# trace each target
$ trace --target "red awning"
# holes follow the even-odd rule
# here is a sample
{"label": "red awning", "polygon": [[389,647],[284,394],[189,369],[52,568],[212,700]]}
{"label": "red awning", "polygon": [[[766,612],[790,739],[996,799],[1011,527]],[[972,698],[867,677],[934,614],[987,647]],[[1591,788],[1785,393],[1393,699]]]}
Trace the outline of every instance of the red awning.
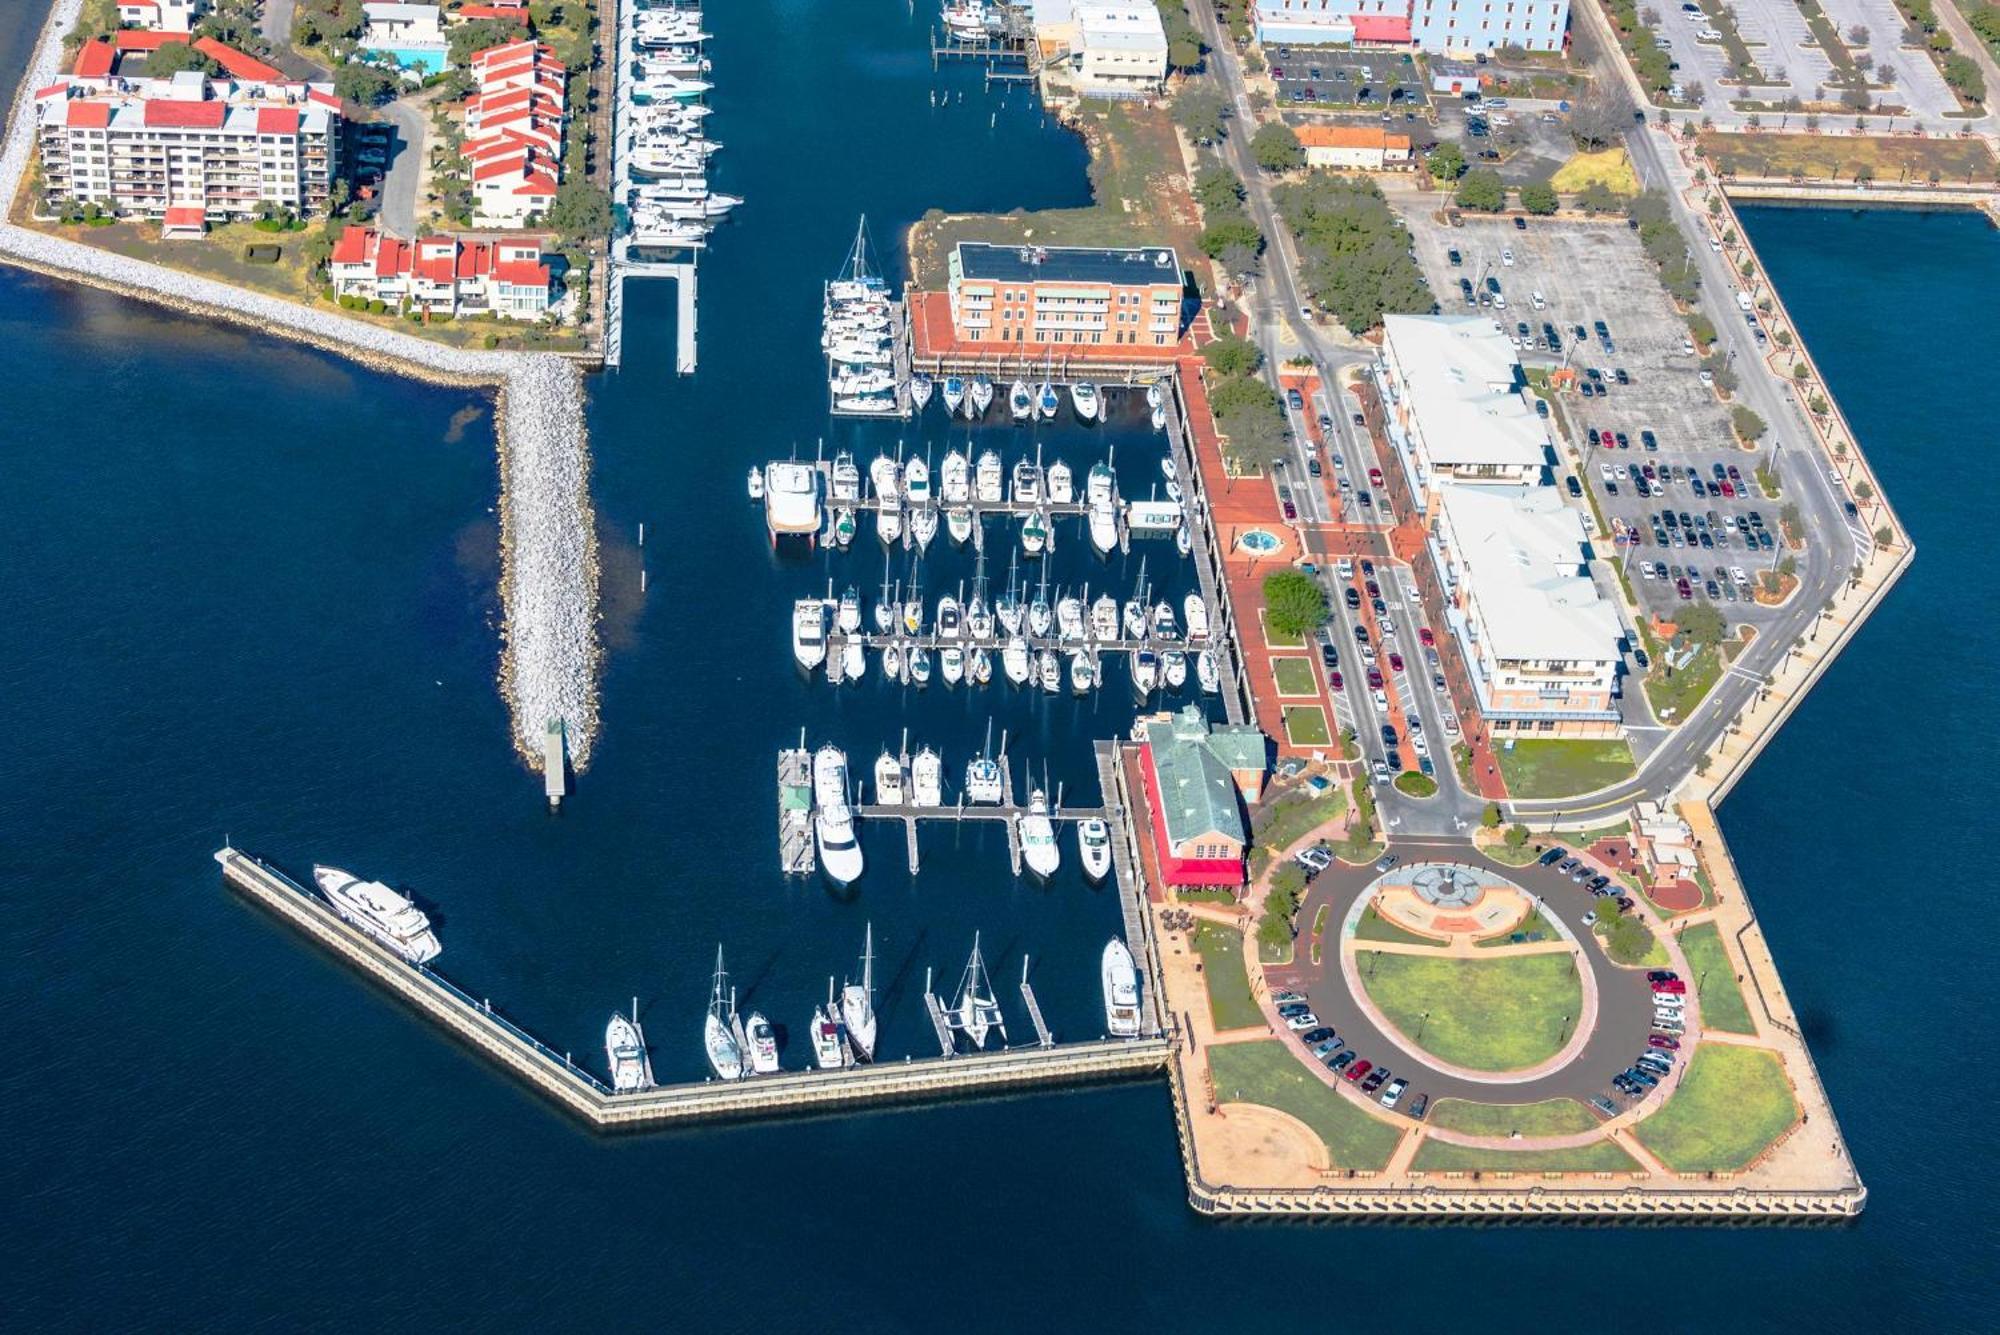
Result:
{"label": "red awning", "polygon": [[1372,16],[1356,15],[1351,18],[1355,40],[1360,42],[1409,43],[1412,39],[1412,22],[1407,16]]}

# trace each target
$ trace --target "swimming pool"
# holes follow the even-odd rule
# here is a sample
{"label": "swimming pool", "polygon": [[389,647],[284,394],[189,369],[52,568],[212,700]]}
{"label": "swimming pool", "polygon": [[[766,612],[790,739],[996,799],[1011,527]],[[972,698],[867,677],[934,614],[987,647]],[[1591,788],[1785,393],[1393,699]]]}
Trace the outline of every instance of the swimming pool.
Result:
{"label": "swimming pool", "polygon": [[1277,551],[1282,544],[1280,539],[1269,532],[1259,529],[1251,529],[1238,536],[1236,544],[1240,549],[1257,554],[1267,554]]}
{"label": "swimming pool", "polygon": [[366,48],[372,54],[389,59],[402,68],[419,72],[426,76],[444,72],[447,67],[447,49],[441,45],[397,48],[383,47]]}

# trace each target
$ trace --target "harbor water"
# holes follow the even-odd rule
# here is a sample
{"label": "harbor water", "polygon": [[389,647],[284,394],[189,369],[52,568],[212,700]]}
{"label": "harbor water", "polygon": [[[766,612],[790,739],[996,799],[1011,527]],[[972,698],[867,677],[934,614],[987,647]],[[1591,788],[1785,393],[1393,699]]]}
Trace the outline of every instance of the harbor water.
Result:
{"label": "harbor water", "polygon": [[[1141,423],[1037,429],[829,421],[818,345],[819,293],[865,211],[884,267],[899,273],[901,230],[924,211],[1076,206],[1088,198],[1082,147],[1018,92],[986,94],[974,68],[931,71],[925,8],[747,3],[708,12],[718,57],[716,186],[749,199],[702,260],[701,372],[674,376],[670,286],[630,287],[624,368],[590,386],[606,656],[595,758],[556,818],[516,756],[498,689],[497,485],[490,403],[108,296],[0,269],[0,334],[12,352],[0,494],[0,682],[12,721],[0,770],[0,996],[12,1057],[0,1079],[13,1329],[199,1328],[913,1330],[928,1327],[1230,1329],[1270,1320],[1275,1285],[1301,1283],[1310,1306],[1345,1285],[1394,1311],[1444,1263],[1503,1327],[1569,1327],[1605,1317],[1612,1275],[1702,1276],[1647,1288],[1653,1327],[1961,1325],[1991,1300],[1990,1156],[1979,1128],[1994,1082],[1939,1020],[1982,988],[1974,868],[1996,788],[1969,691],[1994,651],[1995,593],[1961,575],[1980,561],[1975,450],[2000,394],[1978,368],[1985,292],[2000,286],[2000,238],[1972,217],[1755,211],[1754,237],[1922,550],[1914,570],[1728,802],[1722,816],[1872,1197],[1866,1215],[1842,1229],[1592,1231],[1210,1226],[1188,1211],[1163,1083],[608,1139],[590,1135],[220,887],[209,853],[226,839],[299,872],[321,859],[412,887],[434,904],[448,975],[595,1068],[606,1015],[637,993],[661,1079],[700,1077],[699,1021],[719,940],[744,1001],[790,1032],[786,1063],[806,1062],[805,1020],[875,924],[886,1053],[925,1052],[924,969],[950,988],[979,929],[1015,1042],[1030,1036],[1015,986],[1024,955],[1058,1036],[1099,1034],[1098,950],[1120,920],[1112,893],[1084,885],[1066,833],[1063,872],[1046,887],[1010,875],[1001,830],[925,827],[921,875],[905,872],[900,828],[863,830],[869,871],[851,892],[778,875],[772,825],[772,755],[799,735],[844,745],[859,776],[902,734],[941,749],[955,779],[996,717],[1018,768],[1095,803],[1089,739],[1125,730],[1134,711],[1121,664],[1094,697],[890,685],[802,680],[789,655],[790,600],[852,585],[872,599],[886,563],[867,519],[851,553],[773,552],[742,483],[749,465],[793,453],[996,446],[1009,460],[1038,440],[1079,472],[1112,447],[1127,496],[1146,495],[1162,445]],[[1059,522],[1049,581],[1128,595],[1140,569],[1177,605],[1193,574],[1165,541],[1099,562],[1076,521]],[[941,535],[923,569],[931,600],[972,573]],[[40,16],[0,13],[0,62],[19,69]],[[992,525],[988,577],[1004,582],[1013,526]],[[1925,312],[1927,356],[1903,356],[1910,309]],[[1936,777],[1914,828],[1905,784]]]}

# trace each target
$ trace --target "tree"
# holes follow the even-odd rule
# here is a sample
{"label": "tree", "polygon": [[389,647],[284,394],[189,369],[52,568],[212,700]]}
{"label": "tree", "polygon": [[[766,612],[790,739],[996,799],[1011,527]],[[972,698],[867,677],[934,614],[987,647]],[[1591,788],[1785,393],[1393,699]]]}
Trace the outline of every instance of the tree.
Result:
{"label": "tree", "polygon": [[195,50],[186,41],[176,40],[163,45],[146,56],[144,74],[150,78],[167,78],[178,73],[193,70],[210,77],[221,75],[224,71],[217,61]]}
{"label": "tree", "polygon": [[1221,93],[1203,85],[1189,83],[1175,99],[1171,113],[1173,121],[1197,144],[1208,145],[1216,142],[1223,136],[1223,123],[1228,109]]}
{"label": "tree", "polygon": [[1263,170],[1278,172],[1293,170],[1305,166],[1305,151],[1295,131],[1281,122],[1269,122],[1259,127],[1251,139],[1251,148],[1254,159]]}
{"label": "tree", "polygon": [[1245,196],[1244,187],[1232,171],[1218,163],[1212,161],[1197,172],[1192,193],[1205,211],[1213,211],[1240,208]]}
{"label": "tree", "polygon": [[1856,23],[1847,30],[1847,43],[1852,46],[1865,47],[1870,43],[1870,32],[1866,25]]}
{"label": "tree", "polygon": [[1326,592],[1313,578],[1298,570],[1287,569],[1273,572],[1265,577],[1262,588],[1266,610],[1266,623],[1273,632],[1284,638],[1304,638],[1328,620],[1329,611]]}
{"label": "tree", "polygon": [[1207,345],[1203,350],[1203,355],[1210,369],[1223,376],[1253,375],[1262,366],[1263,354],[1254,342],[1231,335],[1226,335]]}
{"label": "tree", "polygon": [[1983,77],[1978,66],[1972,59],[1961,53],[1951,53],[1945,57],[1942,66],[1942,76],[1951,89],[1967,100],[1976,103],[1983,103],[1986,93]]}
{"label": "tree", "polygon": [[1593,180],[1585,185],[1577,194],[1574,202],[1588,215],[1616,212],[1622,205],[1618,195],[1603,182]]}
{"label": "tree", "polygon": [[1498,803],[1489,803],[1482,812],[1481,823],[1483,828],[1490,830],[1498,828],[1502,820],[1502,813]]}
{"label": "tree", "polygon": [[1488,168],[1469,172],[1461,181],[1455,199],[1461,207],[1484,212],[1499,212],[1506,204],[1506,187],[1497,173]]}
{"label": "tree", "polygon": [[608,234],[612,220],[612,206],[609,194],[579,177],[572,177],[561,184],[544,220],[566,242],[582,244]]}
{"label": "tree", "polygon": [[1260,245],[1240,244],[1226,245],[1215,258],[1227,273],[1247,280],[1260,272]]}
{"label": "tree", "polygon": [[1428,156],[1426,165],[1430,175],[1441,187],[1457,180],[1465,172],[1466,162],[1463,152],[1457,144],[1446,142],[1438,145]]}
{"label": "tree", "polygon": [[1559,197],[1553,186],[1546,182],[1530,182],[1519,187],[1518,196],[1522,208],[1531,214],[1545,216],[1554,214],[1559,206]]}
{"label": "tree", "polygon": [[1692,311],[1686,316],[1686,321],[1692,341],[1700,348],[1714,342],[1717,332],[1712,321],[1698,311]]}
{"label": "tree", "polygon": [[1716,387],[1725,393],[1733,393],[1738,386],[1738,378],[1726,354],[1718,351],[1703,359],[1702,367],[1709,371],[1712,380]]}
{"label": "tree", "polygon": [[1793,534],[1802,533],[1802,515],[1798,503],[1785,503],[1781,509],[1780,514],[1781,524]]}
{"label": "tree", "polygon": [[1747,442],[1754,442],[1762,438],[1767,429],[1765,421],[1755,412],[1743,404],[1736,404],[1732,410],[1731,419],[1732,426],[1738,437]]}
{"label": "tree", "polygon": [[1510,826],[1503,837],[1508,848],[1518,849],[1526,845],[1530,836],[1530,832],[1526,825],[1517,822]]}
{"label": "tree", "polygon": [[452,26],[448,31],[448,60],[451,65],[458,68],[466,67],[475,53],[519,39],[523,31],[516,25],[492,19],[480,19]]}
{"label": "tree", "polygon": [[1301,255],[1301,275],[1313,298],[1357,335],[1378,326],[1384,312],[1433,313],[1437,305],[1411,252],[1410,236],[1373,181],[1313,172],[1274,191],[1276,206],[1296,237]]}
{"label": "tree", "polygon": [[364,108],[377,106],[389,100],[397,88],[396,76],[378,66],[356,62],[341,64],[334,74],[333,82],[336,95],[345,101]]}
{"label": "tree", "polygon": [[1720,643],[1726,632],[1726,622],[1721,612],[1710,602],[1703,600],[1686,605],[1675,617],[1680,630],[1696,645],[1706,646]]}
{"label": "tree", "polygon": [[1225,216],[1209,225],[1201,234],[1200,244],[1204,252],[1212,258],[1218,258],[1231,247],[1244,246],[1260,254],[1264,244],[1264,237],[1253,221],[1243,214]]}
{"label": "tree", "polygon": [[[1585,151],[1595,151],[1615,144],[1633,124],[1634,105],[1615,81],[1601,78],[1574,104],[1568,129],[1579,148]],[[1663,87],[1670,83],[1669,71],[1662,68],[1659,72],[1663,79],[1656,86]],[[1667,62],[1662,54],[1660,63],[1663,67]]]}

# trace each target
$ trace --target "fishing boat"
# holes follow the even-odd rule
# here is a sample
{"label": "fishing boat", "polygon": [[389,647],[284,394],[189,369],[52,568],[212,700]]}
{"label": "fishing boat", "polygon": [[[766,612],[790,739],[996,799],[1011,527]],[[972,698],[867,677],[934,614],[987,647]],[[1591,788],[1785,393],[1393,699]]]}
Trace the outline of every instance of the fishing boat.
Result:
{"label": "fishing boat", "polygon": [[956,415],[966,395],[966,382],[960,377],[954,375],[945,377],[941,390],[942,398],[948,415]]}
{"label": "fishing boat", "polygon": [[921,413],[928,403],[934,390],[934,383],[930,376],[921,372],[914,372],[910,380],[909,385],[912,402],[916,411]]}
{"label": "fishing boat", "polygon": [[967,505],[950,506],[945,512],[945,522],[948,534],[955,544],[962,545],[971,538],[974,524],[972,512]]}
{"label": "fishing boat", "polygon": [[834,458],[830,472],[830,493],[836,501],[852,501],[860,498],[860,474],[852,453],[842,450]]}
{"label": "fishing boat", "polygon": [[441,954],[441,945],[426,915],[410,899],[378,881],[363,881],[343,869],[325,865],[313,866],[314,880],[323,897],[340,917],[411,964],[426,964]]}
{"label": "fishing boat", "polygon": [[1205,603],[1199,592],[1191,592],[1184,598],[1183,609],[1187,630],[1187,638],[1191,641],[1207,638],[1209,631],[1209,619]]}
{"label": "fishing boat", "polygon": [[1003,498],[1004,471],[1000,456],[994,451],[989,449],[981,452],[975,468],[975,496],[981,504],[998,504]]}
{"label": "fishing boat", "polygon": [[811,671],[824,662],[827,653],[826,624],[827,608],[823,599],[807,598],[795,601],[792,638],[795,658],[803,669]]}
{"label": "fishing boat", "polygon": [[946,1023],[951,1030],[965,1034],[975,1048],[982,1048],[990,1032],[997,1031],[1004,1042],[1006,1036],[1003,1017],[993,992],[981,951],[978,933],[953,1003],[945,1011]]}
{"label": "fishing boat", "polygon": [[1028,811],[1019,818],[1019,834],[1023,863],[1032,874],[1043,879],[1051,878],[1059,868],[1060,854],[1053,827],[1048,799],[1044,791],[1038,788],[1031,791]]}
{"label": "fishing boat", "polygon": [[1122,940],[1114,936],[1108,942],[1102,954],[1101,975],[1107,1031],[1113,1037],[1127,1038],[1136,1037],[1140,1030],[1139,988],[1137,972],[1130,952]]}
{"label": "fishing boat", "polygon": [[842,633],[850,635],[860,629],[862,618],[861,607],[857,589],[850,585],[843,593],[838,602],[836,618],[836,624]]}
{"label": "fishing boat", "polygon": [[1101,402],[1098,387],[1093,382],[1079,381],[1070,385],[1070,395],[1073,407],[1078,417],[1087,422],[1096,422],[1101,412]]}
{"label": "fishing boat", "polygon": [[885,749],[878,758],[874,770],[875,796],[877,803],[888,806],[901,806],[904,800],[904,777],[900,758]]}
{"label": "fishing boat", "polygon": [[753,466],[749,469],[748,480],[748,490],[749,498],[754,501],[762,499],[764,494],[764,477],[761,469]]}
{"label": "fishing boat", "polygon": [[1196,671],[1198,683],[1203,692],[1211,694],[1219,693],[1220,687],[1220,678],[1216,654],[1213,649],[1205,648],[1196,655]]}
{"label": "fishing boat", "polygon": [[906,668],[910,681],[919,686],[927,685],[930,680],[933,668],[931,656],[927,648],[919,644],[910,647],[905,657]]}
{"label": "fishing boat", "polygon": [[632,1019],[615,1010],[606,1026],[605,1046],[614,1091],[620,1093],[632,1092],[650,1088],[654,1083],[652,1070],[637,1018],[637,1008],[635,999]]}
{"label": "fishing boat", "polygon": [[1161,673],[1165,686],[1170,689],[1177,690],[1184,686],[1187,676],[1187,658],[1184,651],[1177,649],[1168,649],[1161,654]]}
{"label": "fishing boat", "polygon": [[983,755],[968,762],[965,783],[965,797],[970,802],[981,804],[999,804],[1004,795],[1004,776],[999,761]]}
{"label": "fishing boat", "polygon": [[946,453],[940,467],[940,493],[942,501],[948,505],[964,505],[970,498],[970,465],[966,455],[957,449],[952,449]]}
{"label": "fishing boat", "polygon": [[1001,653],[1003,670],[1009,681],[1018,686],[1027,683],[1030,673],[1030,651],[1025,639],[1017,634],[1009,638]]}
{"label": "fishing boat", "polygon": [[819,748],[814,757],[815,831],[819,847],[820,865],[829,877],[841,884],[852,884],[862,873],[864,861],[855,833],[852,812],[848,803],[846,755],[838,748],[829,744]]}
{"label": "fishing boat", "polygon": [[1078,823],[1078,841],[1082,867],[1086,877],[1093,882],[1102,882],[1109,874],[1114,863],[1108,823],[1104,819],[1092,817]]}
{"label": "fishing boat", "polygon": [[719,1078],[730,1081],[740,1079],[744,1074],[742,1049],[735,1037],[736,1021],[733,992],[729,990],[722,948],[719,944],[710,1000],[704,1024],[704,1046],[709,1064]]}
{"label": "fishing boat", "polygon": [[1075,641],[1084,638],[1084,606],[1081,598],[1074,595],[1060,597],[1056,605],[1056,623],[1058,638],[1063,641]]}
{"label": "fishing boat", "polygon": [[855,1057],[862,1061],[873,1061],[877,1031],[877,1020],[873,1006],[872,969],[873,965],[872,926],[870,922],[865,933],[861,982],[844,984],[841,996],[841,1014],[848,1042]]}
{"label": "fishing boat", "polygon": [[1095,656],[1082,650],[1073,650],[1069,656],[1069,673],[1071,688],[1074,694],[1081,696],[1089,694],[1096,686],[1097,668]]}
{"label": "fishing boat", "polygon": [[957,639],[963,634],[963,618],[960,604],[957,598],[949,593],[940,597],[938,605],[936,627],[938,635],[945,639]]}
{"label": "fishing boat", "polygon": [[1021,546],[1024,553],[1031,557],[1041,555],[1052,546],[1052,534],[1045,515],[1038,508],[1025,518],[1021,533]]}
{"label": "fishing boat", "polygon": [[1048,466],[1045,477],[1049,501],[1058,504],[1071,504],[1074,499],[1074,480],[1072,471],[1066,463],[1059,459]]}
{"label": "fishing boat", "polygon": [[1009,392],[1009,410],[1014,421],[1018,422],[1030,418],[1035,410],[1035,401],[1033,393],[1025,381],[1017,379],[1012,385]]}
{"label": "fishing boat", "polygon": [[853,1064],[854,1059],[848,1044],[845,1027],[836,1004],[833,979],[829,977],[827,1001],[823,1006],[816,1007],[811,1021],[810,1032],[816,1065],[821,1069],[843,1069]]}
{"label": "fishing boat", "polygon": [[974,376],[968,389],[966,415],[968,419],[982,418],[992,404],[994,396],[994,387],[990,378],[982,374]]}
{"label": "fishing boat", "polygon": [[1051,694],[1059,693],[1062,683],[1062,671],[1061,662],[1053,650],[1044,648],[1036,656],[1036,669],[1039,682],[1044,691]]}
{"label": "fishing boat", "polygon": [[1131,651],[1130,658],[1131,675],[1135,691],[1142,699],[1152,693],[1158,685],[1159,664],[1157,655],[1151,649],[1139,648]]}
{"label": "fishing boat", "polygon": [[939,517],[937,509],[933,506],[925,505],[912,511],[910,521],[910,535],[919,550],[926,550],[938,531]]}
{"label": "fishing boat", "polygon": [[942,649],[939,656],[941,673],[945,684],[955,686],[963,680],[965,673],[965,652],[962,646],[955,644],[949,644]]}
{"label": "fishing boat", "polygon": [[1101,595],[1090,607],[1090,621],[1092,634],[1095,639],[1105,641],[1116,639],[1118,635],[1119,623],[1118,605],[1114,597],[1108,595]]}
{"label": "fishing boat", "polygon": [[1012,501],[1018,505],[1031,505],[1041,500],[1042,475],[1040,467],[1035,461],[1024,458],[1016,462],[1012,472]]}
{"label": "fishing boat", "polygon": [[976,41],[985,37],[989,27],[988,12],[983,0],[949,0],[942,6],[941,15],[950,36],[961,41]]}
{"label": "fishing boat", "polygon": [[911,804],[920,807],[938,807],[943,805],[942,782],[942,761],[937,752],[926,746],[919,751],[911,765]]}
{"label": "fishing boat", "polygon": [[751,1071],[755,1074],[774,1074],[779,1068],[778,1051],[775,1032],[762,1012],[752,1011],[745,1021],[746,1044]]}

